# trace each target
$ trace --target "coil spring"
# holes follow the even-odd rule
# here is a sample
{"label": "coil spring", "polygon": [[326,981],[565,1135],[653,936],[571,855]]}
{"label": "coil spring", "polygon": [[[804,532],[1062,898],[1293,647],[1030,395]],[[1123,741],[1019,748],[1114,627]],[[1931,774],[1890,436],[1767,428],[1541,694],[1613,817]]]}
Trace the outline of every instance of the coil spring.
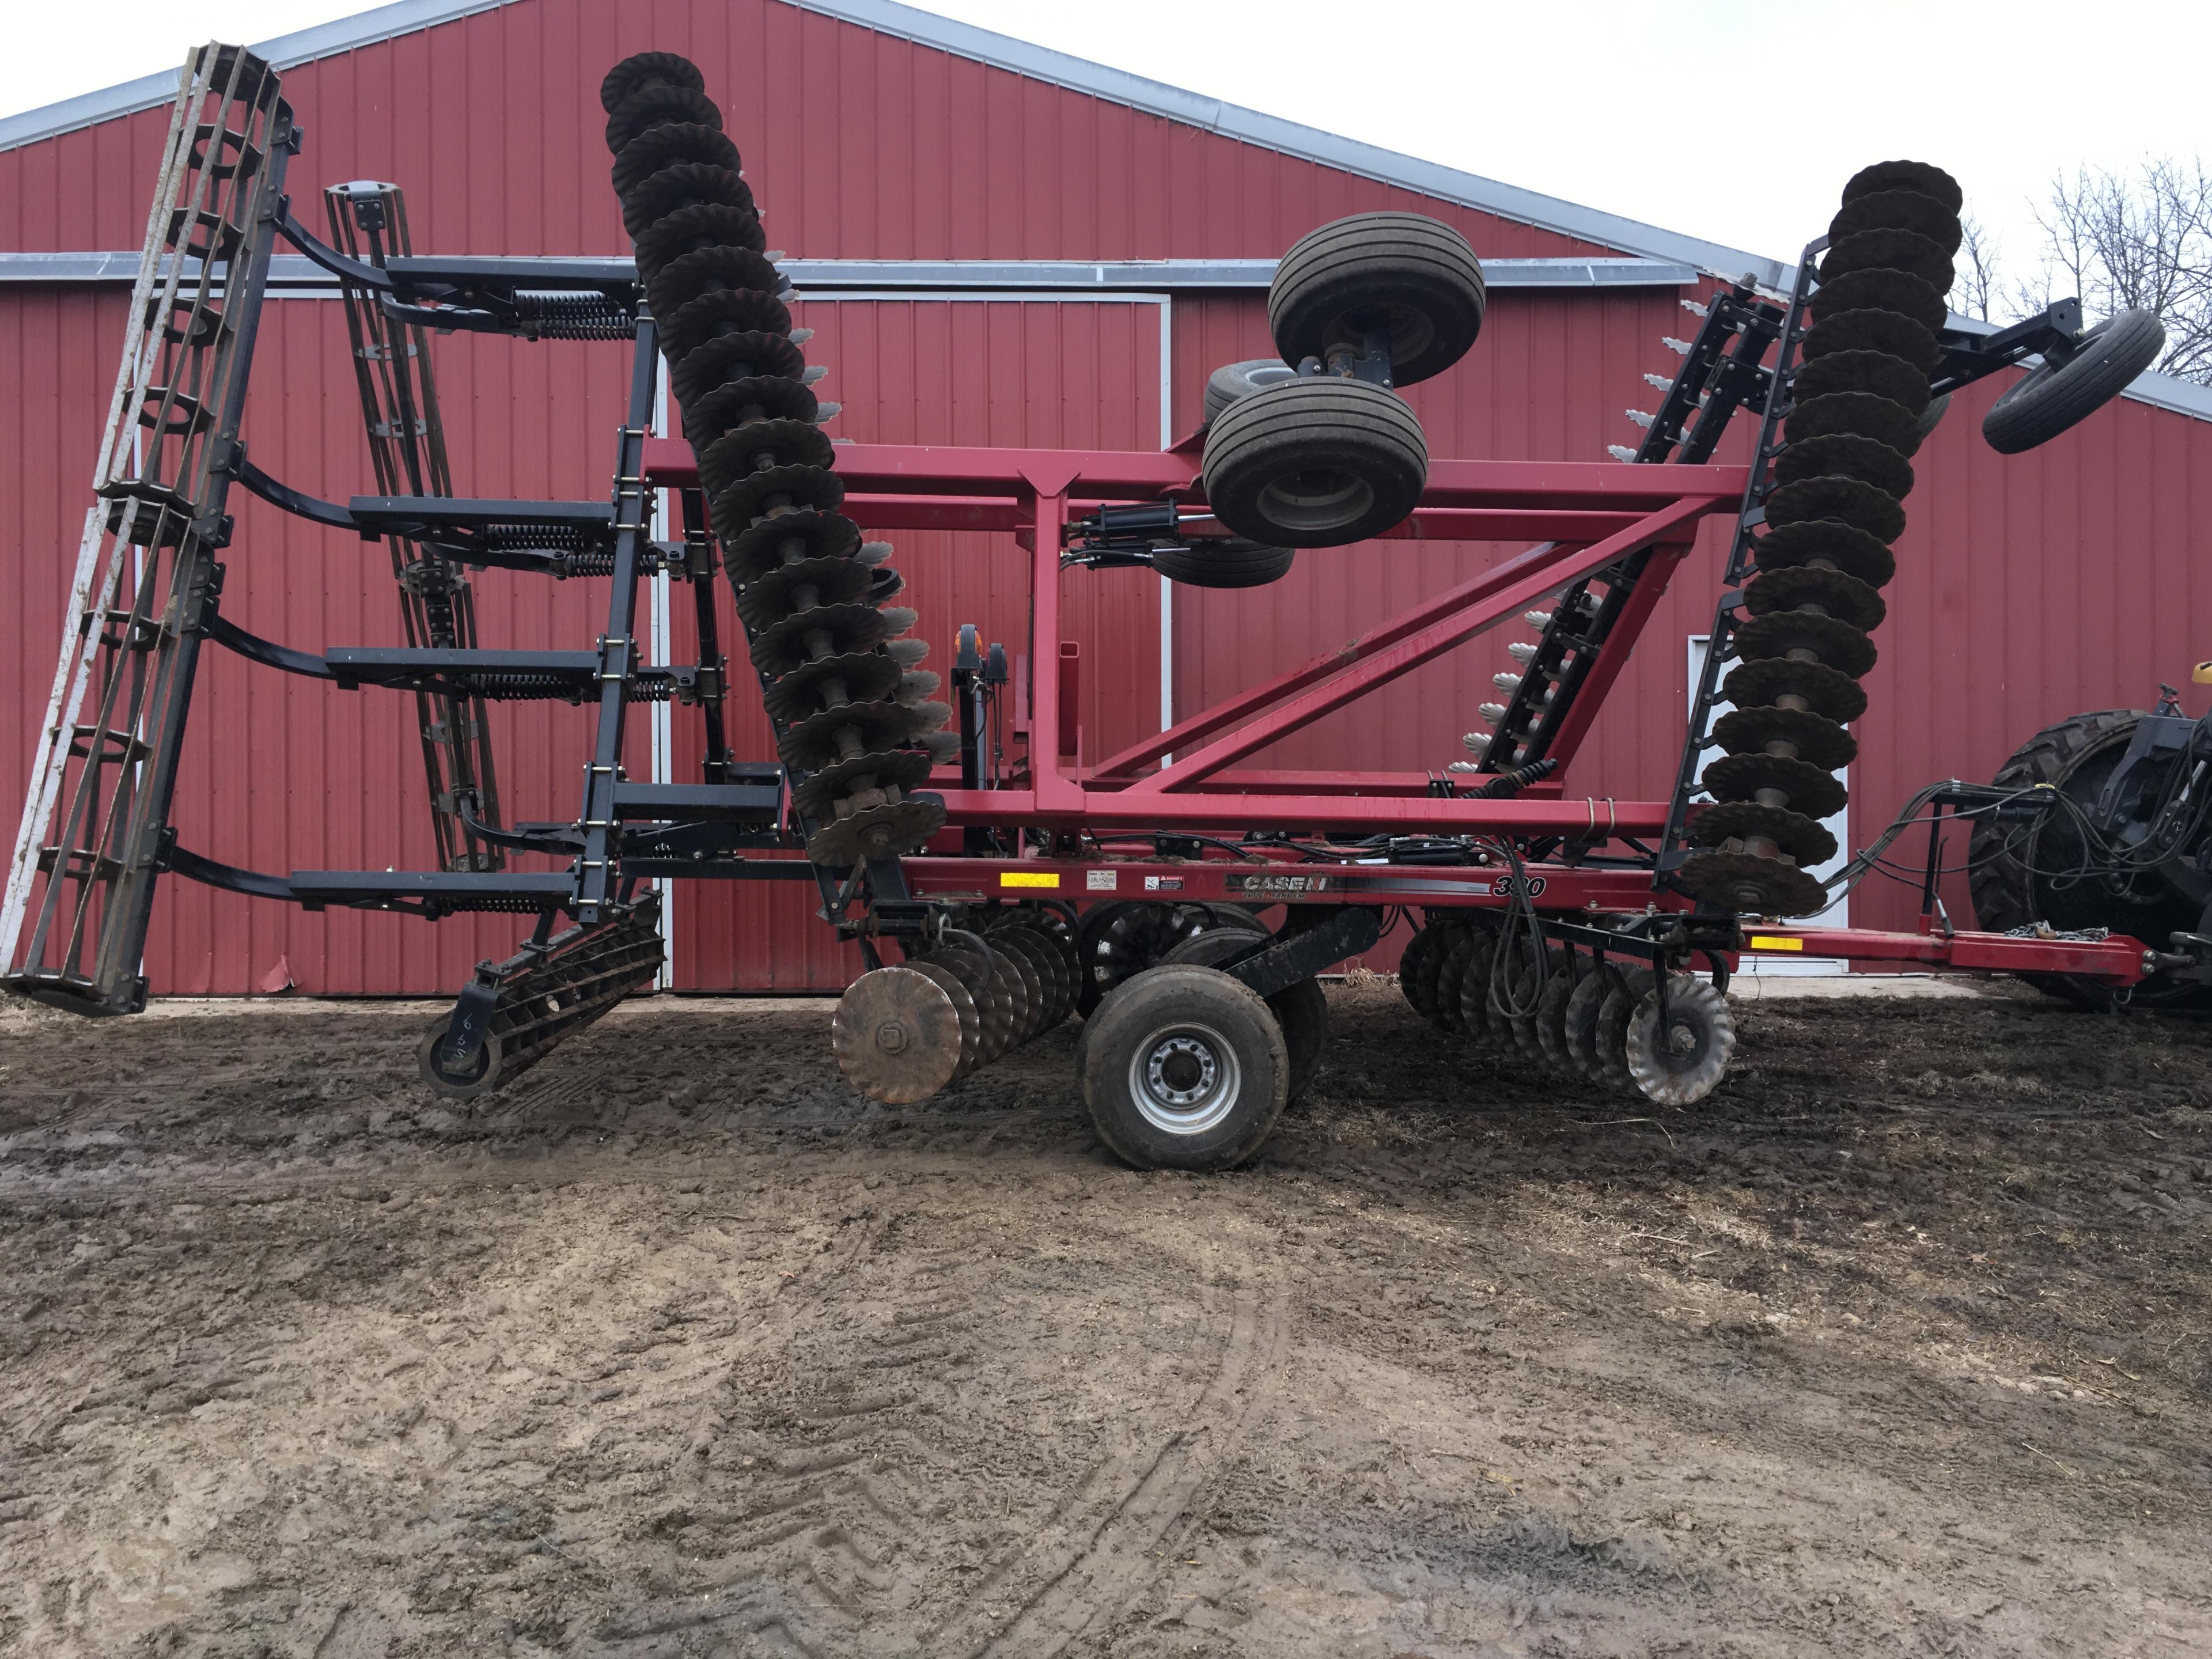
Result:
{"label": "coil spring", "polygon": [[[588,686],[568,678],[546,674],[512,673],[469,676],[464,684],[466,693],[490,702],[561,700],[580,704],[590,693]],[[667,702],[674,696],[674,682],[666,679],[630,680],[624,686],[625,701],[631,703]]]}
{"label": "coil spring", "polygon": [[542,338],[586,340],[620,340],[634,337],[636,327],[635,307],[598,294],[538,293],[518,291],[514,301],[517,319]]}
{"label": "coil spring", "polygon": [[514,896],[507,897],[492,896],[473,897],[440,896],[434,900],[426,902],[425,909],[433,915],[461,913],[536,915],[545,907],[542,898]]}
{"label": "coil spring", "polygon": [[542,550],[546,551],[580,551],[585,548],[585,533],[579,526],[538,525],[490,525],[483,532],[486,546],[499,551]]}

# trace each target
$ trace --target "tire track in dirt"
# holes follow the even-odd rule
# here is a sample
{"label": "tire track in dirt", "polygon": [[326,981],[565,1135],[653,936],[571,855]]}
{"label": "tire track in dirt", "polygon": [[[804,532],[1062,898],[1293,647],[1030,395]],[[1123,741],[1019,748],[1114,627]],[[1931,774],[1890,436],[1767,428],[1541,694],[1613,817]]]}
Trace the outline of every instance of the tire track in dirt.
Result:
{"label": "tire track in dirt", "polygon": [[[869,1631],[896,1616],[894,1563],[922,1532],[921,1505],[904,1467],[948,1468],[947,1460],[916,1426],[945,1407],[939,1364],[956,1357],[949,1336],[963,1309],[954,1296],[925,1288],[942,1266],[932,1254],[890,1258],[876,1250],[878,1227],[869,1223],[836,1266],[745,1333],[742,1351],[727,1364],[678,1461],[679,1505],[664,1516],[671,1542],[691,1557],[696,1589],[599,1621],[579,1651],[604,1656],[661,1652],[661,1639],[680,1631],[736,1626],[779,1652],[821,1659],[865,1650]],[[889,1304],[887,1337],[862,1358],[842,1367],[814,1362],[814,1351],[871,1309]],[[787,1386],[794,1369],[805,1386]]]}
{"label": "tire track in dirt", "polygon": [[[1230,1293],[1226,1335],[1206,1385],[1170,1425],[1151,1425],[1146,1443],[1101,1465],[1019,1556],[1003,1564],[968,1607],[933,1632],[918,1651],[990,1659],[1050,1659],[1079,1636],[1105,1625],[1155,1583],[1163,1570],[1158,1544],[1193,1509],[1215,1470],[1236,1452],[1268,1397],[1268,1378],[1280,1365],[1287,1335],[1286,1298],[1280,1285],[1263,1280]],[[1000,1586],[1010,1585],[1021,1598],[1012,1615],[992,1612],[982,1598],[1004,1599]],[[1219,1291],[1207,1297],[1218,1317]]]}

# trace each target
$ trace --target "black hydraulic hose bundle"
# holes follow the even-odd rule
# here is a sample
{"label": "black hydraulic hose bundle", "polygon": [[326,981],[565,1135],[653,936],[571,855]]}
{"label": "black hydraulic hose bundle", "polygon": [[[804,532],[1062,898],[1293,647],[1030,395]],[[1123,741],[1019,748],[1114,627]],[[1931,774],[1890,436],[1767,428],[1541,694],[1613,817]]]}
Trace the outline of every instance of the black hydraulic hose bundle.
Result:
{"label": "black hydraulic hose bundle", "polygon": [[708,504],[785,763],[796,774],[793,804],[810,828],[806,853],[816,863],[839,867],[919,848],[945,820],[942,803],[916,793],[933,764],[957,751],[936,674],[916,668],[928,647],[908,636],[915,612],[885,604],[902,588],[886,544],[867,542],[846,514],[831,443],[820,428],[838,410],[817,399],[801,347],[811,331],[792,327],[789,288],[768,252],[758,210],[698,67],[677,54],[647,52],[617,64],[601,85],[615,183]]}
{"label": "black hydraulic hose bundle", "polygon": [[1942,356],[1938,341],[1960,231],[1961,191],[1948,173],[1922,162],[1887,161],[1863,169],[1846,184],[1808,305],[1812,320],[1785,392],[1790,406],[1742,607],[1748,617],[1733,634],[1737,663],[1722,689],[1735,709],[1715,723],[1711,739],[1728,752],[1705,768],[1700,783],[1717,802],[1692,820],[1687,836],[1700,849],[1678,872],[1685,889],[1726,909],[1774,915],[1805,915],[1826,908],[1827,891],[1807,870],[1835,856],[1836,839],[1820,822],[1844,806],[1846,787],[1832,773],[1855,757],[1857,744],[1844,726],[1865,710],[1862,680],[1877,660],[1871,634],[1887,615],[1881,591],[1896,574],[1892,546],[1906,526],[1902,502],[1915,483],[1910,459],[1931,426],[1929,376]]}

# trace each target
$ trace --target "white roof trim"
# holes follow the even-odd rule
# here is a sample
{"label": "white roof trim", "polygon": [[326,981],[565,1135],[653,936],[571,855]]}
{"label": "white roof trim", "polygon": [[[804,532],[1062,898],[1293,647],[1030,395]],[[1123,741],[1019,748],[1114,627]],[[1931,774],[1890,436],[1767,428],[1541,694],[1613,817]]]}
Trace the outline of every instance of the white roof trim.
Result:
{"label": "white roof trim", "polygon": [[1794,264],[1687,236],[1277,118],[955,21],[890,0],[786,0],[787,3],[1252,144],[1635,255],[1684,264],[1732,279],[1748,273],[1765,287],[1786,289]]}
{"label": "white roof trim", "polygon": [[[1273,277],[1277,260],[1025,261],[783,260],[781,268],[806,289],[870,287],[969,289],[985,291],[1012,288],[1112,291],[1139,289],[1267,289]],[[1574,258],[1494,259],[1482,262],[1490,289],[1585,289],[1690,286],[1698,279],[1691,265],[1637,258],[1597,259]],[[137,276],[142,255],[131,250],[79,252],[0,252],[0,284],[129,284]],[[335,290],[337,280],[301,255],[280,253],[271,256],[270,283],[283,288],[325,287]],[[633,267],[629,258],[553,256],[560,264],[590,263],[617,275]]]}
{"label": "white roof trim", "polygon": [[[784,0],[785,3],[1220,135],[1633,255],[1689,264],[1730,279],[1747,273],[1768,289],[1785,287],[1791,270],[1786,263],[1686,236],[1270,116],[887,0]],[[252,49],[281,70],[514,3],[518,0],[400,0],[395,3],[257,45]],[[175,74],[164,72],[0,120],[0,149],[15,148],[167,103],[175,96]]]}
{"label": "white roof trim", "polygon": [[[399,0],[368,11],[252,46],[250,50],[280,70],[513,3],[518,0]],[[170,70],[0,119],[0,150],[19,147],[144,110],[169,105],[176,96],[179,70]]]}

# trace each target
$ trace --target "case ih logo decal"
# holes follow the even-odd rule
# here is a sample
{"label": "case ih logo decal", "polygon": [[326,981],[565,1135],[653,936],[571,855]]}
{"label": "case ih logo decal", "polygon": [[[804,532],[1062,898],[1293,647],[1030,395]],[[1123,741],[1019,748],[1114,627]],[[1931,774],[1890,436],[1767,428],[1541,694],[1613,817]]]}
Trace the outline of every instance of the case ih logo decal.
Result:
{"label": "case ih logo decal", "polygon": [[1226,890],[1231,893],[1280,896],[1321,894],[1329,890],[1332,878],[1325,875],[1255,874],[1243,875],[1231,874],[1226,878]]}

